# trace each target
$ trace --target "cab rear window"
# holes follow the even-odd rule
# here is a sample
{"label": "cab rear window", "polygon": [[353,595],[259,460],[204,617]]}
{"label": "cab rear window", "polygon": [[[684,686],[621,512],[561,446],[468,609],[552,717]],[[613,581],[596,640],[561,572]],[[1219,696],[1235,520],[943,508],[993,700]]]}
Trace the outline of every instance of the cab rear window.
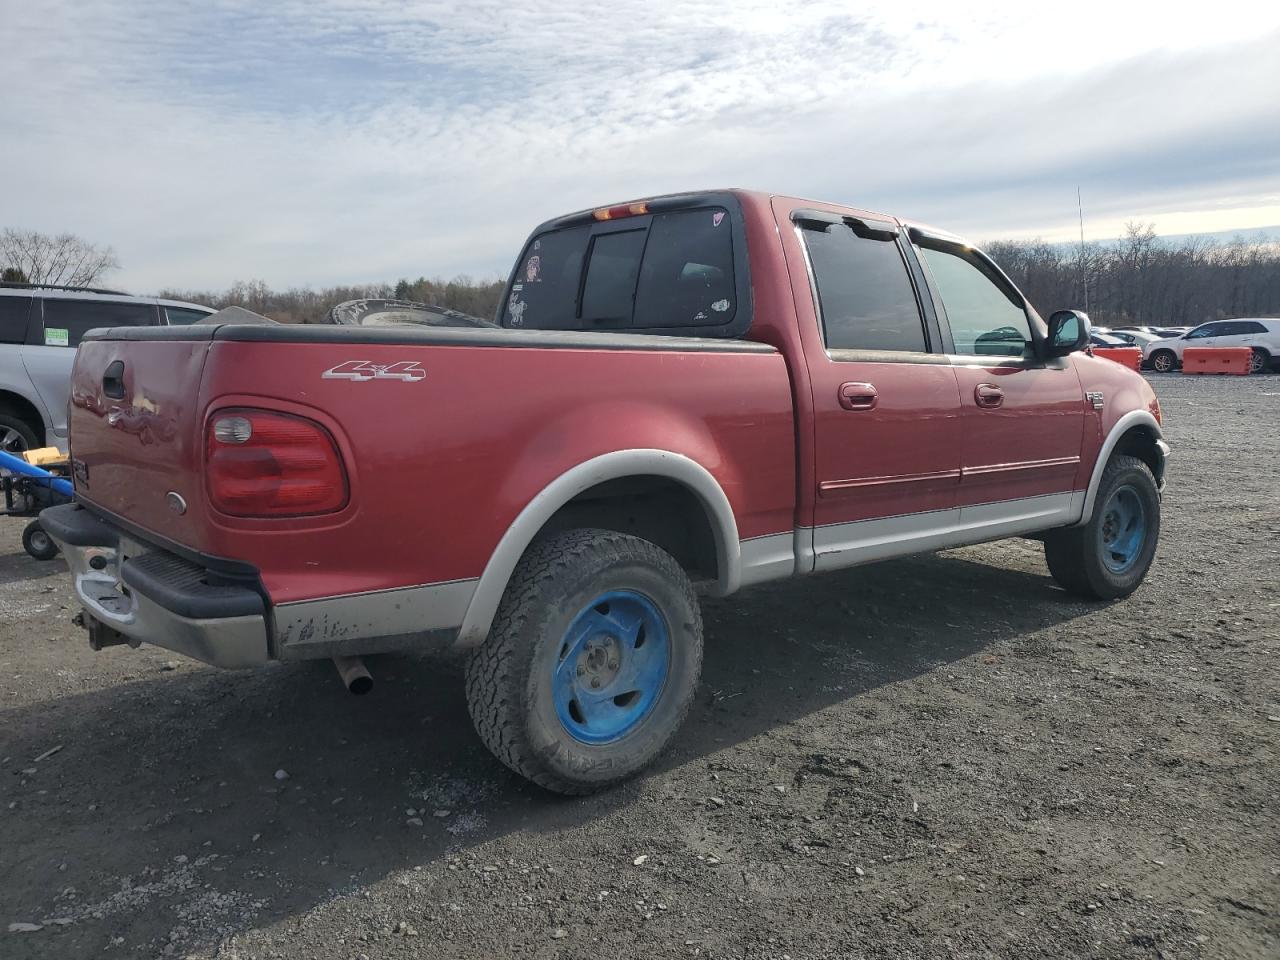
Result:
{"label": "cab rear window", "polygon": [[534,236],[518,262],[501,318],[502,326],[529,329],[584,330],[681,331],[702,336],[737,327],[738,310],[732,220],[724,207],[708,206],[559,229]]}

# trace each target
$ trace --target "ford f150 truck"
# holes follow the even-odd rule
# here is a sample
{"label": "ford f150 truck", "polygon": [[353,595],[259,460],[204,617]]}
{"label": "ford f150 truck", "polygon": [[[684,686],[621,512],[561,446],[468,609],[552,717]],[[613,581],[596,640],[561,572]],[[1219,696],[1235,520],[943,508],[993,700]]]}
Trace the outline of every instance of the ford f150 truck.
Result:
{"label": "ford f150 truck", "polygon": [[72,390],[71,437],[76,503],[44,511],[41,522],[67,555],[92,645],[152,643],[225,668],[332,657],[355,689],[369,685],[361,655],[431,643],[467,651],[467,698],[479,736],[511,769],[552,790],[579,794],[612,784],[642,769],[665,747],[687,712],[701,671],[702,627],[695,587],[719,597],[760,582],[1018,535],[1043,538],[1050,574],[1069,592],[1092,598],[1123,598],[1144,579],[1156,548],[1166,453],[1157,396],[1138,373],[1087,354],[1087,317],[1064,310],[1045,323],[992,261],[951,233],[846,206],[736,190],[662,197],[572,214],[538,226],[517,260],[494,328],[226,325],[98,330],[79,348]]}

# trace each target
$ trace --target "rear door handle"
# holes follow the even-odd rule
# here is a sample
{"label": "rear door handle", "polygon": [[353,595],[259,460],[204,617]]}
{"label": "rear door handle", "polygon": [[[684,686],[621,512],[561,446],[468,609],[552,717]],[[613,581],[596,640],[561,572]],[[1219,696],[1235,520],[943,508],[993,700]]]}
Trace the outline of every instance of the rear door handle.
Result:
{"label": "rear door handle", "polygon": [[878,393],[876,387],[870,383],[860,382],[847,382],[840,385],[838,392],[839,401],[842,408],[853,411],[873,409],[878,401]]}
{"label": "rear door handle", "polygon": [[1004,393],[998,386],[988,383],[980,383],[975,388],[975,401],[978,406],[984,408],[996,408],[1002,405],[1004,398]]}

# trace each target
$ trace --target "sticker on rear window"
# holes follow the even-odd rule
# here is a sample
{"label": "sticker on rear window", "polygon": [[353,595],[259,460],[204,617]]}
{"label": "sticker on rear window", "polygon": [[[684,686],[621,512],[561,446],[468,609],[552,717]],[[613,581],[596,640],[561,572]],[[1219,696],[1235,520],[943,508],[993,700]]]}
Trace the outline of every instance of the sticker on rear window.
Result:
{"label": "sticker on rear window", "polygon": [[713,227],[718,227],[722,221],[725,215],[723,211],[716,211],[713,215],[712,219]]}
{"label": "sticker on rear window", "polygon": [[66,328],[45,328],[45,345],[54,346],[69,346],[69,330]]}
{"label": "sticker on rear window", "polygon": [[539,255],[532,255],[529,259],[526,265],[526,280],[529,282],[540,282],[541,259]]}

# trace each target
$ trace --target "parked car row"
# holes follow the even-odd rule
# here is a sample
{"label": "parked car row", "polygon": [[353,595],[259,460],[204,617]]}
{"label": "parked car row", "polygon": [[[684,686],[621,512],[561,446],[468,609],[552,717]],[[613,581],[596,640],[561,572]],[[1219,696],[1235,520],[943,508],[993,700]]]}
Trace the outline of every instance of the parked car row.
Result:
{"label": "parked car row", "polygon": [[1144,367],[1161,373],[1172,372],[1181,366],[1184,349],[1188,347],[1248,347],[1252,352],[1250,373],[1260,373],[1276,368],[1280,360],[1280,318],[1241,318],[1213,321],[1191,328],[1160,328],[1131,326],[1108,328],[1093,328],[1094,346],[1136,346],[1141,348]]}

